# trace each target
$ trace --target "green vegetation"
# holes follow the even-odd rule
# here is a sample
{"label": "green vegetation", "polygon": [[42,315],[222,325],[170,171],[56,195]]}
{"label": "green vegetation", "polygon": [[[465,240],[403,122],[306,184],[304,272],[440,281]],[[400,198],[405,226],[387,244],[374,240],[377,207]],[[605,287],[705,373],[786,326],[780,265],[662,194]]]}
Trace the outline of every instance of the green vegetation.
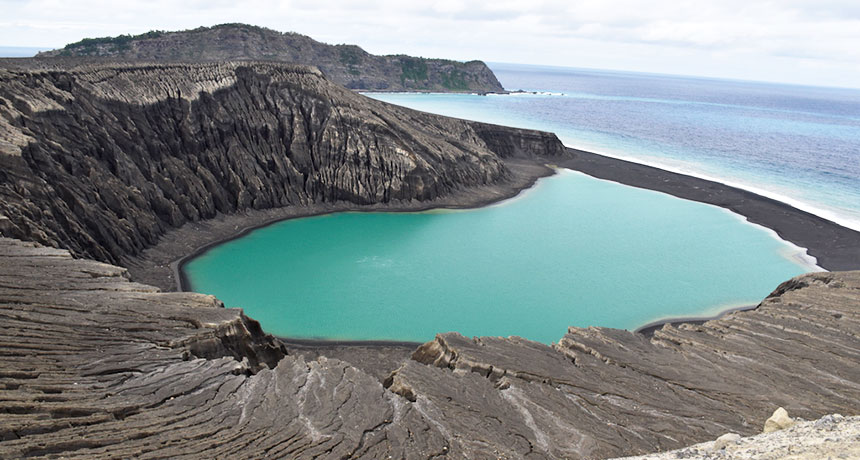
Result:
{"label": "green vegetation", "polygon": [[77,54],[88,55],[97,54],[99,46],[104,45],[111,45],[116,51],[128,50],[130,42],[136,40],[157,38],[162,36],[167,32],[158,30],[155,30],[134,36],[126,34],[115,37],[86,38],[74,43],[69,44],[64,47],[64,53],[68,50],[70,56],[72,49]]}
{"label": "green vegetation", "polygon": [[359,47],[355,45],[340,44],[335,46],[339,54],[339,60],[346,68],[346,72],[354,76],[361,75],[360,67],[363,61],[363,58],[366,53]]}
{"label": "green vegetation", "polygon": [[223,23],[208,27],[203,26],[195,29],[183,31],[182,32],[192,31],[193,32],[199,32],[220,29],[240,29],[246,31],[252,31],[260,33],[271,33],[282,34],[279,32],[268,28],[242,23]]}
{"label": "green vegetation", "polygon": [[355,66],[361,64],[363,50],[359,47],[355,45],[336,45],[339,52],[339,59],[342,64],[349,66]]}
{"label": "green vegetation", "polygon": [[269,28],[246,24],[240,23],[225,23],[207,27],[200,27],[196,29],[179,32],[206,32],[212,30],[224,29],[231,30],[239,30],[248,33],[256,33],[262,40],[266,40],[274,36],[278,36],[285,35],[289,36],[298,34],[288,33],[283,33]]}
{"label": "green vegetation", "polygon": [[[95,55],[99,53],[99,47],[106,46],[111,46],[113,51],[121,52],[129,49],[132,41],[158,38],[167,35],[168,31],[154,30],[137,35],[132,35],[126,34],[113,37],[86,38],[77,42],[66,45],[60,55],[64,56],[79,55]],[[250,32],[257,32],[263,39],[267,39],[267,34],[282,34],[274,30],[261,27],[238,23],[226,23],[208,27],[200,27],[193,29],[184,30],[176,33],[198,33],[218,29],[239,29]]]}
{"label": "green vegetation", "polygon": [[[85,38],[48,54],[63,56],[119,56],[142,59],[197,59],[210,54],[232,57],[245,55],[272,61],[286,60],[316,64],[333,71],[342,84],[353,84],[360,79],[363,85],[381,88],[397,87],[396,80],[399,76],[402,87],[420,90],[459,91],[482,90],[485,86],[482,76],[489,69],[480,69],[476,65],[485,66],[481,61],[463,62],[445,59],[434,59],[404,55],[376,56],[368,53],[359,46],[347,44],[328,45],[294,32],[280,32],[272,29],[240,23],[226,23],[207,27],[200,27],[172,32],[156,30],[137,35],[124,34],[115,37]],[[148,46],[147,40],[155,40],[159,46]],[[397,75],[398,64],[401,71]]]}
{"label": "green vegetation", "polygon": [[405,80],[411,80],[416,82],[420,81],[424,81],[428,80],[427,65],[424,58],[401,57],[401,67],[402,71],[401,76],[401,83],[405,84]]}
{"label": "green vegetation", "polygon": [[469,89],[469,86],[465,78],[467,73],[454,69],[442,74],[442,86],[451,90],[464,91]]}

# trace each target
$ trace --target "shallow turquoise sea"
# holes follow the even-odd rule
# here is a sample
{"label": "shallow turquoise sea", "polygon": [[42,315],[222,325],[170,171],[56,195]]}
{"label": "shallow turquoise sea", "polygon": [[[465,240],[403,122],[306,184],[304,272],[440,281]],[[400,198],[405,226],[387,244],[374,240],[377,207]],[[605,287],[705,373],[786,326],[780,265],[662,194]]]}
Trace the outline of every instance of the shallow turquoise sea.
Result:
{"label": "shallow turquoise sea", "polygon": [[217,246],[184,267],[194,290],[219,296],[229,307],[242,307],[272,334],[301,338],[398,340],[427,341],[440,332],[457,331],[465,335],[520,336],[547,343],[560,339],[568,326],[603,326],[632,329],[659,318],[712,314],[730,307],[757,303],[782,281],[811,269],[800,260],[801,250],[775,238],[771,231],[744,222],[739,216],[724,210],[563,170],[509,201],[474,210],[441,210],[417,213],[342,213],[285,221],[253,231],[245,237]]}

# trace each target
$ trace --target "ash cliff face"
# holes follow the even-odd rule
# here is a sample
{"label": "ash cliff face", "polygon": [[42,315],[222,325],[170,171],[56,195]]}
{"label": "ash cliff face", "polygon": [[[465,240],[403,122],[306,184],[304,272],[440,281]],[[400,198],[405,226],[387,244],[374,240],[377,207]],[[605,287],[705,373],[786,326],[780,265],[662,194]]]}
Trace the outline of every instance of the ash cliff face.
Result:
{"label": "ash cliff face", "polygon": [[666,326],[649,338],[631,332],[599,328],[572,329],[553,347],[517,338],[469,338],[447,333],[422,346],[383,383],[345,361],[320,357],[309,361],[291,353],[237,310],[223,308],[213,297],[190,293],[158,293],[152,287],[130,282],[123,268],[74,258],[67,252],[0,237],[0,353],[0,458],[75,458],[427,458],[594,459],[674,449],[730,433],[757,434],[774,408],[783,405],[792,415],[812,420],[828,413],[856,414],[860,409],[860,349],[860,272],[806,274],[784,284],[756,308],[699,325]]}
{"label": "ash cliff face", "polygon": [[538,155],[565,156],[564,148],[554,135],[535,131],[510,129],[427,114],[375,101],[331,83],[315,68],[274,63],[98,64],[56,67],[49,63],[12,61],[0,71],[0,231],[6,235],[69,249],[76,254],[114,263],[153,244],[166,230],[190,222],[247,209],[262,209],[315,203],[348,202],[356,205],[405,201],[428,201],[471,187],[505,182],[510,174],[504,160]]}
{"label": "ash cliff face", "polygon": [[356,45],[328,45],[296,33],[282,33],[269,29],[242,24],[224,24],[209,28],[203,27],[192,30],[173,32],[154,31],[136,36],[124,36],[88,39],[68,45],[62,49],[39,53],[37,57],[108,57],[129,60],[160,61],[178,61],[266,60],[318,66],[329,79],[350,89],[377,91],[498,92],[506,92],[491,70],[481,61],[462,62],[440,59],[429,59],[403,55],[381,56],[371,55]]}
{"label": "ash cliff face", "polygon": [[[305,359],[262,331],[258,323],[207,295],[164,292],[130,281],[125,269],[17,239],[0,238],[0,392],[0,457],[115,458],[602,458],[677,448],[728,433],[754,434],[777,405],[807,420],[832,412],[855,414],[860,410],[860,349],[860,272],[809,274],[783,284],[757,308],[698,325],[667,326],[650,337],[619,330],[573,328],[552,347],[517,338],[466,338],[454,333],[440,335],[380,379],[345,361],[325,358]],[[565,155],[554,135],[433,116],[372,101],[329,82],[316,69],[274,63],[94,64],[63,67],[56,61],[14,61],[0,67],[0,232],[107,261],[120,260],[152,244],[163,232],[189,222],[242,210],[338,201],[356,204],[430,200],[482,185],[504,183],[511,174],[507,164]]]}

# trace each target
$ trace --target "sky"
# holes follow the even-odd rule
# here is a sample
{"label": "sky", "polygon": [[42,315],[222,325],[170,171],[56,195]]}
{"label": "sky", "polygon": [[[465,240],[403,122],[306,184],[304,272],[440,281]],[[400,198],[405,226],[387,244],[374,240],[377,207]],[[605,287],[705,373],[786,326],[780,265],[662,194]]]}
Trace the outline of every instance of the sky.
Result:
{"label": "sky", "polygon": [[142,33],[151,30],[179,30],[230,22],[239,22],[308,35],[322,42],[356,44],[373,54],[399,54],[467,60],[621,70],[830,86],[860,87],[860,0],[731,0],[709,1],[660,0],[639,1],[623,0],[497,0],[480,2],[383,0],[340,1],[328,0],[245,1],[231,0],[0,0],[0,46],[56,48],[83,38]]}

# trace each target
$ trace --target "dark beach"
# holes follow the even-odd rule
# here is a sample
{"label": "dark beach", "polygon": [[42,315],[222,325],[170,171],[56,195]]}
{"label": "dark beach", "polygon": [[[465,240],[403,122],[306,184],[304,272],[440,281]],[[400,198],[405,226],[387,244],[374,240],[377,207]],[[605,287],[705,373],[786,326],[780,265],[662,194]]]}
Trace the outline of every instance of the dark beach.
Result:
{"label": "dark beach", "polygon": [[808,254],[816,258],[818,266],[830,271],[853,270],[860,268],[860,232],[839,225],[831,221],[793,207],[785,203],[744,190],[716,182],[676,173],[640,164],[574,149],[569,149],[575,156],[559,165],[594,177],[613,181],[626,185],[667,193],[677,197],[723,207],[743,216],[751,222],[773,230],[783,239],[808,250]]}
{"label": "dark beach", "polygon": [[[677,197],[723,207],[743,216],[752,222],[773,230],[782,238],[808,250],[809,254],[817,258],[818,265],[829,270],[848,270],[860,268],[860,233],[778,201],[723,184],[575,149],[568,149],[574,157],[555,165],[626,185],[667,193]],[[522,160],[507,163],[513,174],[508,183],[497,186],[474,189],[431,202],[415,202],[368,206],[341,203],[245,212],[191,224],[167,233],[156,246],[146,251],[142,257],[126,261],[126,265],[135,280],[158,286],[165,290],[192,290],[182,272],[183,264],[214,246],[242,236],[255,229],[286,219],[343,211],[374,211],[411,212],[437,208],[465,208],[480,207],[510,198],[533,185],[536,180],[551,174],[551,169],[539,163]],[[283,339],[292,350],[312,358],[321,355],[344,359],[381,378],[397,361],[408,358],[415,347],[413,343],[363,342],[331,342],[323,340],[301,340]],[[731,309],[714,317],[668,318],[641,326],[637,332],[650,336],[664,324],[688,322],[699,323],[735,310]],[[559,338],[563,335],[567,325],[559,325]]]}
{"label": "dark beach", "polygon": [[[743,216],[749,221],[775,231],[781,238],[807,250],[808,254],[816,258],[818,266],[831,271],[860,269],[860,232],[839,225],[833,222],[776,200],[720,183],[572,148],[567,148],[574,156],[555,165],[626,185],[666,193],[680,198],[719,206]],[[523,160],[506,163],[513,173],[510,182],[491,187],[480,187],[430,202],[404,202],[365,206],[348,203],[321,204],[238,213],[233,215],[220,215],[214,219],[189,224],[166,234],[156,246],[145,251],[142,257],[127,260],[127,265],[135,280],[158,286],[164,290],[191,290],[181,271],[181,265],[216,245],[245,235],[250,231],[287,219],[344,211],[360,211],[413,212],[437,208],[477,208],[507,199],[532,186],[537,179],[550,175],[553,171],[542,165]]]}

